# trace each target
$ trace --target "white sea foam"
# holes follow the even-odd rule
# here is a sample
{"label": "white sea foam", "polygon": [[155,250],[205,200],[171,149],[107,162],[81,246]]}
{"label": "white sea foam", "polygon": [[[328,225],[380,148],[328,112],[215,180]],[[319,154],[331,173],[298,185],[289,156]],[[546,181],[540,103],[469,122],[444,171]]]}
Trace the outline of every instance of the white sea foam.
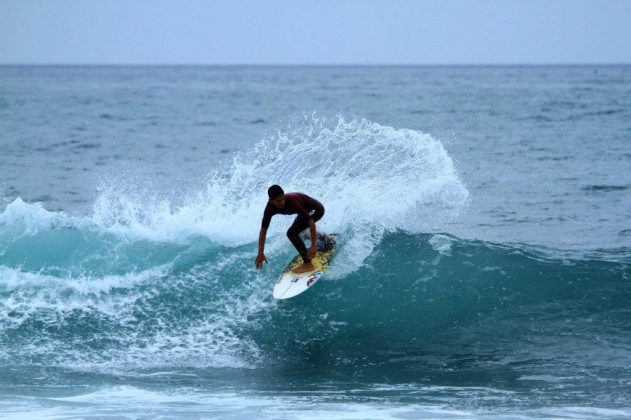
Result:
{"label": "white sea foam", "polygon": [[433,249],[437,251],[442,255],[451,255],[451,250],[452,240],[448,237],[444,235],[435,235],[430,238],[429,243]]}
{"label": "white sea foam", "polygon": [[86,275],[78,277],[60,278],[46,274],[25,272],[16,269],[0,266],[0,291],[7,296],[0,301],[0,326],[15,328],[35,313],[39,312],[39,319],[45,319],[78,310],[86,312],[97,312],[114,316],[121,322],[125,317],[133,316],[129,313],[133,308],[133,303],[140,297],[136,294],[112,294],[113,289],[131,289],[144,282],[161,277],[168,270],[167,266],[156,267],[139,273],[131,273],[123,275],[111,275],[100,277]]}
{"label": "white sea foam", "polygon": [[65,225],[78,225],[80,219],[74,219],[61,212],[54,212],[44,209],[41,203],[25,203],[22,199],[18,197],[6,206],[0,214],[0,226],[6,231],[15,232],[26,235],[33,235],[41,230],[48,230],[56,226]]}
{"label": "white sea foam", "polygon": [[[245,324],[254,330],[258,326],[252,316],[269,309],[276,304],[269,298],[269,289],[264,287],[265,279],[251,274],[244,279],[235,292],[209,297],[210,301],[206,306],[208,316],[198,320],[182,322],[178,319],[163,319],[160,326],[149,335],[129,337],[123,350],[114,350],[98,360],[85,360],[78,364],[74,362],[74,367],[90,371],[118,372],[123,375],[135,374],[130,369],[151,369],[175,366],[197,368],[210,367],[251,368],[255,362],[259,361],[261,355],[258,347],[250,337],[239,335],[237,331]],[[213,278],[213,272],[222,269],[219,267],[205,267],[202,274],[196,271],[188,273],[171,287],[172,293],[185,286],[194,288],[198,285]],[[157,316],[161,316],[162,309],[159,307],[149,308]]]}
{"label": "white sea foam", "polygon": [[520,407],[507,400],[497,405],[486,406],[478,399],[463,396],[471,395],[466,388],[450,388],[451,391],[461,391],[462,396],[452,395],[442,395],[434,399],[432,387],[417,387],[414,393],[421,397],[421,402],[398,402],[389,394],[380,395],[378,390],[358,390],[362,393],[370,392],[370,402],[363,398],[354,398],[352,391],[338,391],[284,392],[280,394],[250,391],[219,390],[215,391],[182,387],[165,390],[146,389],[124,385],[96,389],[92,387],[72,395],[53,397],[30,397],[26,399],[8,398],[0,407],[4,418],[42,418],[46,419],[120,416],[141,417],[183,417],[244,418],[274,419],[279,418],[304,419],[380,419],[425,418],[448,418],[459,419],[480,418],[503,419],[554,418],[598,419],[603,418],[622,419],[627,418],[631,412],[628,408],[608,408],[593,406],[576,407],[564,406],[538,408]]}

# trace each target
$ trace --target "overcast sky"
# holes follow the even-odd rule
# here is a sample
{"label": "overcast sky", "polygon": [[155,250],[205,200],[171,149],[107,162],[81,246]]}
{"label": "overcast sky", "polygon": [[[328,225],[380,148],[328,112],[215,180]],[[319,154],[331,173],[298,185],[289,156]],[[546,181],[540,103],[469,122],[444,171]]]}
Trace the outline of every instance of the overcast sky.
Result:
{"label": "overcast sky", "polygon": [[443,0],[266,0],[0,0],[0,63],[39,64],[456,64],[631,63],[631,0]]}

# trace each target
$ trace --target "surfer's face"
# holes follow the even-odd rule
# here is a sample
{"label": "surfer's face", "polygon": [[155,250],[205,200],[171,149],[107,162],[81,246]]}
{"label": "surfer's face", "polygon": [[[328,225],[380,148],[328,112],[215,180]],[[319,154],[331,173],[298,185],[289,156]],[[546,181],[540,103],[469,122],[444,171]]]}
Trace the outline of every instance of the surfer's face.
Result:
{"label": "surfer's face", "polygon": [[284,195],[282,195],[272,200],[270,200],[273,205],[280,209],[282,209],[285,205],[285,199]]}

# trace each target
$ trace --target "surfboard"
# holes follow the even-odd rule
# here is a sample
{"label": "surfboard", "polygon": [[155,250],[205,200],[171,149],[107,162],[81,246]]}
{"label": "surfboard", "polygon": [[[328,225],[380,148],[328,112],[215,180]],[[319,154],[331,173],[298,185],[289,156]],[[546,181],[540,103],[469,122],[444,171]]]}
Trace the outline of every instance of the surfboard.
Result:
{"label": "surfboard", "polygon": [[316,257],[312,260],[315,270],[308,272],[297,274],[290,271],[304,262],[299,254],[291,261],[279,277],[275,285],[272,296],[276,299],[286,299],[294,297],[304,292],[313,286],[329,268],[330,262],[336,251],[336,244],[335,235],[330,234],[328,235],[318,234],[317,243],[317,252]]}

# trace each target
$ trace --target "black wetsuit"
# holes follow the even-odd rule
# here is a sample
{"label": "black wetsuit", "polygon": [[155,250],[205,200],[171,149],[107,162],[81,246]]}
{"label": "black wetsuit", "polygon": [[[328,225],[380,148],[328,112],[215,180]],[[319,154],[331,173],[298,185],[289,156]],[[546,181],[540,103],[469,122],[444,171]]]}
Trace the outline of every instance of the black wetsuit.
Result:
{"label": "black wetsuit", "polygon": [[320,202],[309,196],[301,193],[286,193],[284,196],[285,200],[285,204],[283,208],[279,209],[270,202],[266,205],[262,221],[262,228],[267,230],[270,224],[271,218],[277,214],[289,215],[294,214],[299,214],[287,232],[287,236],[302,257],[304,262],[307,263],[311,261],[307,254],[307,250],[305,245],[299,234],[309,227],[308,222],[310,218],[315,222],[321,219],[325,211],[324,207]]}

